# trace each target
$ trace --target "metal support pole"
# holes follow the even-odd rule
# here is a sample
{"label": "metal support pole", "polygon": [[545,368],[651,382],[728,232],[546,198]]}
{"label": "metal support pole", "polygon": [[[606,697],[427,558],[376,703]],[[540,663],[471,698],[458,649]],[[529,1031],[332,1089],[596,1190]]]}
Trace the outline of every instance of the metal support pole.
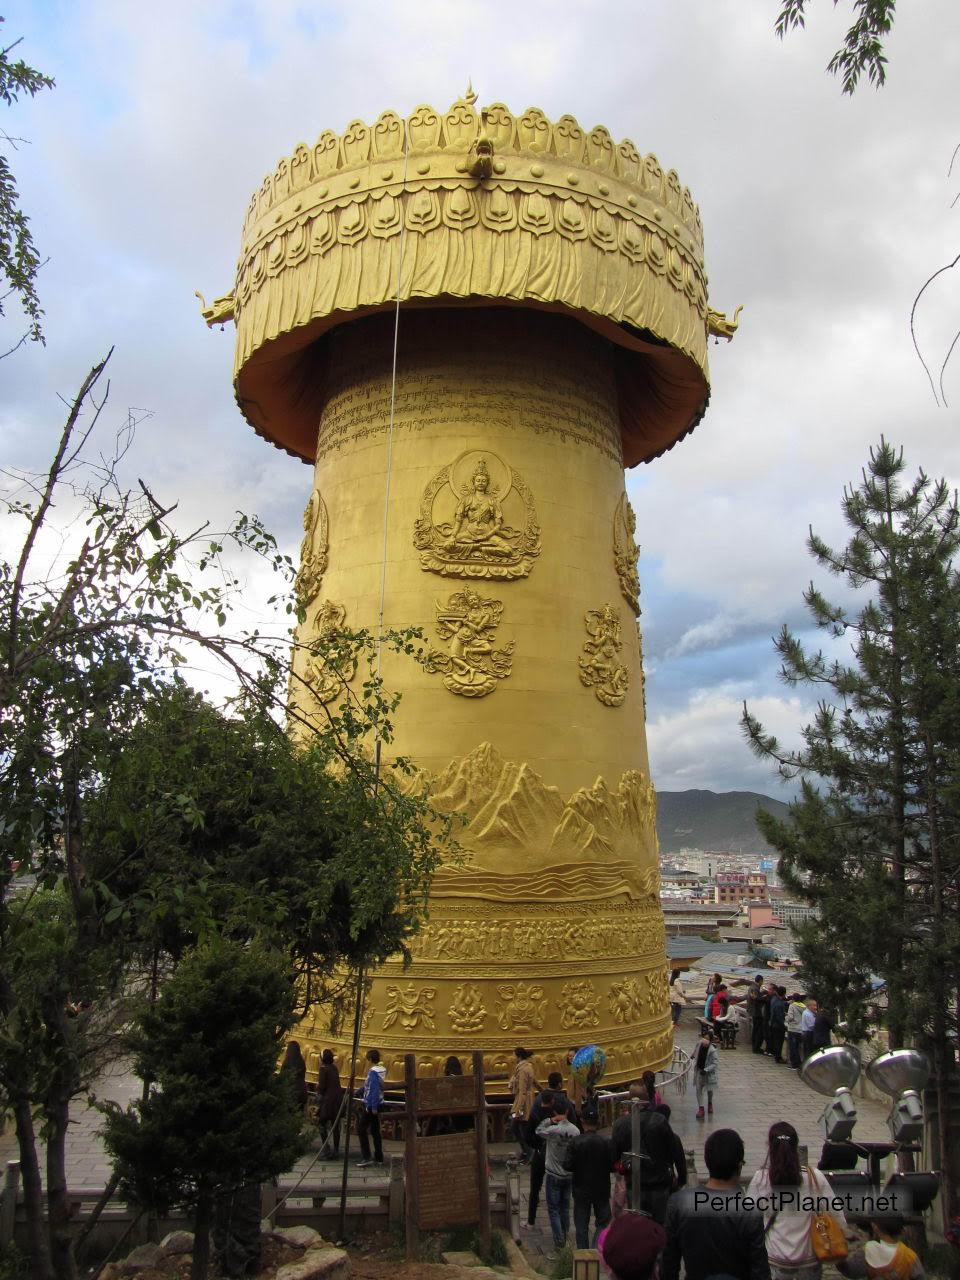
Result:
{"label": "metal support pole", "polygon": [[345,1236],[345,1223],[351,1126],[354,1107],[353,1096],[356,1085],[356,1065],[362,1020],[364,974],[362,964],[357,973],[357,977],[349,1084],[347,1098],[345,1138],[338,1225],[338,1239],[343,1240]]}
{"label": "metal support pole", "polygon": [[631,1117],[630,1208],[638,1212],[641,1206],[642,1184],[642,1135],[641,1112],[646,1108],[640,1099],[630,1099]]}

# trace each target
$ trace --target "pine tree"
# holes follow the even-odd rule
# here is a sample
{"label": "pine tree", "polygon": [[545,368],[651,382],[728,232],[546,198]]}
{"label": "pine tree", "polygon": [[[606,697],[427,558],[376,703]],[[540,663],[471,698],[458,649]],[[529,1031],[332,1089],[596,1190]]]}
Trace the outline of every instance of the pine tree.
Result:
{"label": "pine tree", "polygon": [[195,1235],[191,1280],[205,1280],[209,1258],[209,1234],[216,1197],[249,1182],[260,1182],[289,1169],[304,1148],[301,1138],[303,1115],[287,1080],[276,1073],[281,1034],[293,1024],[296,985],[287,959],[256,944],[244,945],[214,936],[187,954],[165,985],[159,1001],[144,1011],[131,1038],[138,1075],[156,1083],[148,1097],[126,1112],[108,1112],[104,1143],[116,1160],[122,1194],[135,1205],[162,1213],[177,1204],[193,1210]]}
{"label": "pine tree", "polygon": [[[812,685],[824,691],[813,721],[803,731],[801,748],[787,751],[745,709],[741,726],[757,755],[776,762],[783,777],[801,779],[801,792],[785,821],[758,812],[758,825],[780,854],[783,883],[818,908],[819,917],[799,929],[800,960],[810,985],[828,1006],[843,1013],[853,1036],[878,1017],[871,998],[871,975],[880,975],[887,992],[886,1027],[891,1048],[909,1041],[931,1053],[937,1090],[941,1153],[947,1151],[948,1089],[953,1075],[960,973],[960,774],[960,582],[954,561],[960,541],[960,510],[945,481],[932,482],[923,472],[906,484],[903,454],[883,441],[873,451],[859,486],[844,491],[843,511],[853,537],[837,552],[811,532],[808,547],[819,565],[870,597],[856,615],[830,602],[812,584],[803,597],[815,623],[845,652],[843,658],[809,650],[785,626],[775,642],[782,659],[781,677],[790,685]],[[943,1158],[946,1210],[954,1212],[955,1176]]]}

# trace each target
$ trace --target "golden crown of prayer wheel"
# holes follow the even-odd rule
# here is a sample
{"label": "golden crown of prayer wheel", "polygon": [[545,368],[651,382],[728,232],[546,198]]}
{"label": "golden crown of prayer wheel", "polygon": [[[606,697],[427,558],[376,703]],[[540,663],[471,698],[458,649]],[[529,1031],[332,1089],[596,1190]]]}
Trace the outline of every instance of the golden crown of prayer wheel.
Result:
{"label": "golden crown of prayer wheel", "polygon": [[[478,111],[470,94],[443,113],[421,105],[405,120],[391,112],[298,147],[266,178],[249,205],[234,291],[203,310],[209,324],[236,319],[235,393],[244,416],[265,439],[314,465],[298,586],[307,613],[302,632],[377,626],[382,591],[386,627],[418,626],[429,639],[427,667],[384,652],[384,683],[402,694],[393,749],[414,760],[438,810],[458,816],[465,861],[438,870],[410,969],[390,963],[375,974],[365,1009],[360,1052],[379,1047],[390,1079],[400,1078],[404,1052],[415,1052],[420,1075],[441,1074],[446,1056],[482,1049],[488,1075],[510,1071],[516,1044],[530,1048],[538,1078],[564,1067],[568,1048],[596,1041],[607,1051],[607,1080],[622,1081],[669,1063],[672,1051],[653,794],[647,759],[635,520],[624,488],[624,468],[658,456],[694,428],[707,406],[707,335],[729,336],[737,324],[708,309],[700,214],[674,172],[598,127],[587,133],[568,115],[553,123],[535,108],[516,116],[500,103]],[[310,1062],[328,1044],[345,1068],[350,1046],[318,1010],[298,1032]],[[299,697],[324,701],[343,692],[337,681],[303,668]],[[394,324],[399,296],[398,359],[393,382]]]}

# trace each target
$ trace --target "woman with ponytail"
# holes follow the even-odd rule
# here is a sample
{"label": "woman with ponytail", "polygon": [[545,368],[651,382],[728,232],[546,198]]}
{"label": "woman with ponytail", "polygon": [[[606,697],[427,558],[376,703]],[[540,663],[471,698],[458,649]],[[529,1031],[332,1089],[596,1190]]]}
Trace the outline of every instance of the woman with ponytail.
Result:
{"label": "woman with ponytail", "polygon": [[[764,1211],[766,1247],[772,1280],[820,1280],[822,1265],[815,1255],[811,1239],[812,1210],[800,1210],[795,1202],[799,1197],[832,1199],[834,1193],[824,1174],[817,1169],[800,1166],[797,1131],[789,1122],[779,1121],[772,1125],[768,1134],[768,1152],[763,1166],[753,1175],[747,1192],[751,1196],[772,1196],[773,1204]],[[842,1228],[846,1225],[842,1213],[833,1213]],[[777,1208],[778,1194],[783,1197],[783,1204]],[[790,1204],[791,1192],[795,1203]]]}

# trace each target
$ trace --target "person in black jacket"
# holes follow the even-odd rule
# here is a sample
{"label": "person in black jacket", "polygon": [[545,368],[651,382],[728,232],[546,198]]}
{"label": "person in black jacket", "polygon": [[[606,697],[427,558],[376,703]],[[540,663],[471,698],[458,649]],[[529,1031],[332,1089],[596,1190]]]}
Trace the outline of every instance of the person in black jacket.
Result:
{"label": "person in black jacket", "polygon": [[773,988],[769,1000],[769,1030],[767,1040],[767,1052],[780,1065],[783,1061],[782,1052],[786,1031],[785,1021],[787,1011],[789,1007],[786,997],[786,987],[781,986]]}
{"label": "person in black jacket", "polygon": [[611,1220],[610,1191],[610,1177],[613,1165],[613,1149],[611,1141],[597,1132],[599,1120],[596,1104],[591,1101],[585,1102],[582,1114],[583,1131],[570,1147],[569,1160],[572,1175],[573,1217],[577,1248],[586,1249],[590,1247],[589,1228],[591,1211],[595,1219],[595,1237]]}
{"label": "person in black jacket", "polygon": [[733,1129],[721,1129],[710,1134],[704,1146],[704,1156],[709,1176],[704,1187],[687,1186],[670,1199],[666,1221],[667,1242],[661,1259],[660,1280],[679,1280],[682,1260],[687,1280],[703,1280],[720,1275],[737,1280],[770,1280],[770,1268],[765,1245],[763,1214],[756,1210],[744,1211],[740,1206],[740,1174],[744,1160],[744,1146],[741,1136]]}
{"label": "person in black jacket", "polygon": [[321,1139],[325,1147],[332,1133],[332,1150],[333,1158],[337,1158],[339,1154],[341,1132],[343,1089],[332,1051],[328,1048],[322,1051],[316,1094],[316,1118]]}
{"label": "person in black jacket", "polygon": [[[631,1207],[647,1213],[659,1223],[663,1223],[666,1215],[667,1201],[673,1186],[674,1134],[667,1120],[657,1109],[645,1106],[640,1114],[641,1200],[639,1205]],[[640,1081],[630,1085],[631,1110],[616,1120],[612,1132],[612,1141],[616,1160],[629,1165],[632,1146],[632,1119],[631,1112],[635,1098],[645,1103],[647,1099],[647,1090]]]}
{"label": "person in black jacket", "polygon": [[[670,1142],[672,1166],[671,1187],[672,1191],[676,1191],[687,1184],[688,1175],[686,1157],[686,1153],[681,1138],[670,1126]],[[655,1109],[657,1113],[663,1116],[669,1126],[671,1114],[671,1108],[666,1103],[657,1105]]]}

